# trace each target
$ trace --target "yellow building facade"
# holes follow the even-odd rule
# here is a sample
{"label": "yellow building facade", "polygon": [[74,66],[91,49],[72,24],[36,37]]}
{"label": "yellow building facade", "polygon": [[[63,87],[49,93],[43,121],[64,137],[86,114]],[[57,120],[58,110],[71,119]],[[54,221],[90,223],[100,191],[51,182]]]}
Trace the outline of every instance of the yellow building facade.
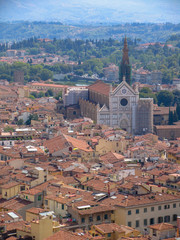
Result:
{"label": "yellow building facade", "polygon": [[58,222],[54,221],[53,220],[53,216],[51,215],[49,215],[38,220],[34,220],[29,223],[31,224],[25,225],[21,228],[23,229],[17,229],[17,237],[21,237],[28,236],[32,237],[32,239],[37,240],[42,240],[48,237],[53,235],[55,233],[60,230],[60,226]]}

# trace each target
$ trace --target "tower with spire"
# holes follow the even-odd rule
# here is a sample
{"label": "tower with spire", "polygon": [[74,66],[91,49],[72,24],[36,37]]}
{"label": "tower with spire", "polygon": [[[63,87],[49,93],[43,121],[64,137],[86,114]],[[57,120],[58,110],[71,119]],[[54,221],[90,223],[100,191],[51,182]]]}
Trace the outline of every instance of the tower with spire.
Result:
{"label": "tower with spire", "polygon": [[130,85],[131,85],[131,66],[129,62],[128,49],[127,39],[125,35],[124,43],[123,54],[123,55],[121,63],[119,69],[119,82],[121,83],[125,77],[125,81]]}

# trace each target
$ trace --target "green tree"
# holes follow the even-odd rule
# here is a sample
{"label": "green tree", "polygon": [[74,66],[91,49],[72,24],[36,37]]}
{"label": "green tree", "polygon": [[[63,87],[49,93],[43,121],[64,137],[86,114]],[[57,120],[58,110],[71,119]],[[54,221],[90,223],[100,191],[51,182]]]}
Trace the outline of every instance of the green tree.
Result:
{"label": "green tree", "polygon": [[14,128],[9,126],[7,126],[4,128],[4,132],[13,132],[14,130]]}
{"label": "green tree", "polygon": [[74,71],[75,74],[81,76],[84,74],[84,70],[82,69],[78,69]]}
{"label": "green tree", "polygon": [[38,93],[36,92],[31,92],[31,96],[34,96],[34,98],[38,98]]}
{"label": "green tree", "polygon": [[140,91],[140,93],[146,93],[147,94],[152,93],[152,90],[151,89],[147,87],[143,87]]}
{"label": "green tree", "polygon": [[45,81],[49,79],[52,79],[53,77],[53,72],[47,69],[43,69],[40,75],[41,79]]}
{"label": "green tree", "polygon": [[180,90],[176,90],[178,89],[175,90],[172,92],[174,96],[174,103],[172,104],[175,104],[180,103]]}
{"label": "green tree", "polygon": [[70,80],[68,76],[66,75],[64,78],[64,80],[65,82]]}
{"label": "green tree", "polygon": [[13,73],[15,70],[23,71],[26,76],[29,72],[30,66],[30,65],[26,63],[20,62],[15,62],[11,65],[11,69]]}
{"label": "green tree", "polygon": [[159,106],[163,104],[165,106],[171,106],[173,102],[174,98],[174,95],[172,94],[173,93],[166,90],[161,90],[163,91],[160,91],[157,95],[158,104]]}
{"label": "green tree", "polygon": [[51,44],[52,43],[49,43],[45,44],[45,49],[47,53],[55,53],[56,52],[56,48],[55,45]]}
{"label": "green tree", "polygon": [[29,97],[31,99],[35,99],[35,97],[34,96],[30,94]]}
{"label": "green tree", "polygon": [[38,115],[36,114],[31,114],[25,124],[27,125],[31,125],[31,120],[36,120],[37,122],[38,118]]}
{"label": "green tree", "polygon": [[24,124],[23,119],[21,119],[17,121],[17,125],[19,125],[19,126]]}
{"label": "green tree", "polygon": [[168,125],[173,125],[173,117],[174,119],[173,113],[170,109],[169,107],[169,116]]}
{"label": "green tree", "polygon": [[41,91],[41,92],[38,93],[37,97],[40,98],[45,97],[45,93]]}
{"label": "green tree", "polygon": [[154,94],[150,88],[146,87],[142,88],[140,91],[140,95],[139,93],[140,98],[153,98],[154,105],[155,104],[157,104],[157,98],[155,94]]}
{"label": "green tree", "polygon": [[12,76],[11,76],[7,74],[1,74],[0,77],[0,79],[5,79],[10,82],[12,81]]}
{"label": "green tree", "polygon": [[178,101],[176,108],[176,112],[178,116],[178,120],[180,120],[180,103]]}
{"label": "green tree", "polygon": [[62,91],[60,91],[55,97],[56,100],[59,100],[59,98],[62,98]]}
{"label": "green tree", "polygon": [[36,120],[38,120],[38,115],[37,114],[33,114],[31,119],[34,120],[38,121]]}
{"label": "green tree", "polygon": [[48,89],[46,93],[45,94],[46,97],[53,96],[54,94],[52,89]]}
{"label": "green tree", "polygon": [[31,65],[30,67],[29,74],[33,76],[33,77],[37,75],[40,75],[43,68],[43,66],[38,64],[36,65]]}
{"label": "green tree", "polygon": [[40,53],[40,50],[39,49],[34,47],[35,48],[29,48],[28,50],[30,55],[36,55]]}
{"label": "green tree", "polygon": [[178,120],[178,116],[176,110],[175,110],[173,114],[173,122],[177,122]]}
{"label": "green tree", "polygon": [[98,74],[103,71],[103,64],[101,60],[102,59],[95,58],[93,59],[91,59],[84,62],[82,66],[85,72],[92,71],[92,73],[96,73]]}

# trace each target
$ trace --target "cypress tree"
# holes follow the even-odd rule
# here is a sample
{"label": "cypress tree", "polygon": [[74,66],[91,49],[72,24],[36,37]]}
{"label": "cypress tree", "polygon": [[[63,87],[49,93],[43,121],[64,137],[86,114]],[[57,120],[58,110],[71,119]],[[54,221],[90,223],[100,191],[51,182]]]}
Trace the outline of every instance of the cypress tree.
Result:
{"label": "cypress tree", "polygon": [[176,110],[175,110],[173,114],[173,122],[177,122],[178,120],[178,116]]}
{"label": "cypress tree", "polygon": [[172,110],[171,112],[169,107],[169,118],[168,125],[173,125],[173,118],[174,118]]}
{"label": "cypress tree", "polygon": [[178,120],[180,120],[180,105],[178,101],[176,108],[177,116],[178,116]]}

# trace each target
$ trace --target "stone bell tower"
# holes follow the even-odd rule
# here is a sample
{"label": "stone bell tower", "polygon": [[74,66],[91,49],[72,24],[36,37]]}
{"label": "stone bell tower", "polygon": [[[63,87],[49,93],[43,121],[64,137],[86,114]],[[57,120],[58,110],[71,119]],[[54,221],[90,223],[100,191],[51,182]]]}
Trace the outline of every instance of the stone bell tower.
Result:
{"label": "stone bell tower", "polygon": [[131,66],[129,61],[128,50],[127,38],[125,37],[124,41],[123,54],[122,60],[120,65],[119,68],[119,82],[120,84],[123,80],[123,77],[125,77],[125,81],[130,85],[131,85]]}

